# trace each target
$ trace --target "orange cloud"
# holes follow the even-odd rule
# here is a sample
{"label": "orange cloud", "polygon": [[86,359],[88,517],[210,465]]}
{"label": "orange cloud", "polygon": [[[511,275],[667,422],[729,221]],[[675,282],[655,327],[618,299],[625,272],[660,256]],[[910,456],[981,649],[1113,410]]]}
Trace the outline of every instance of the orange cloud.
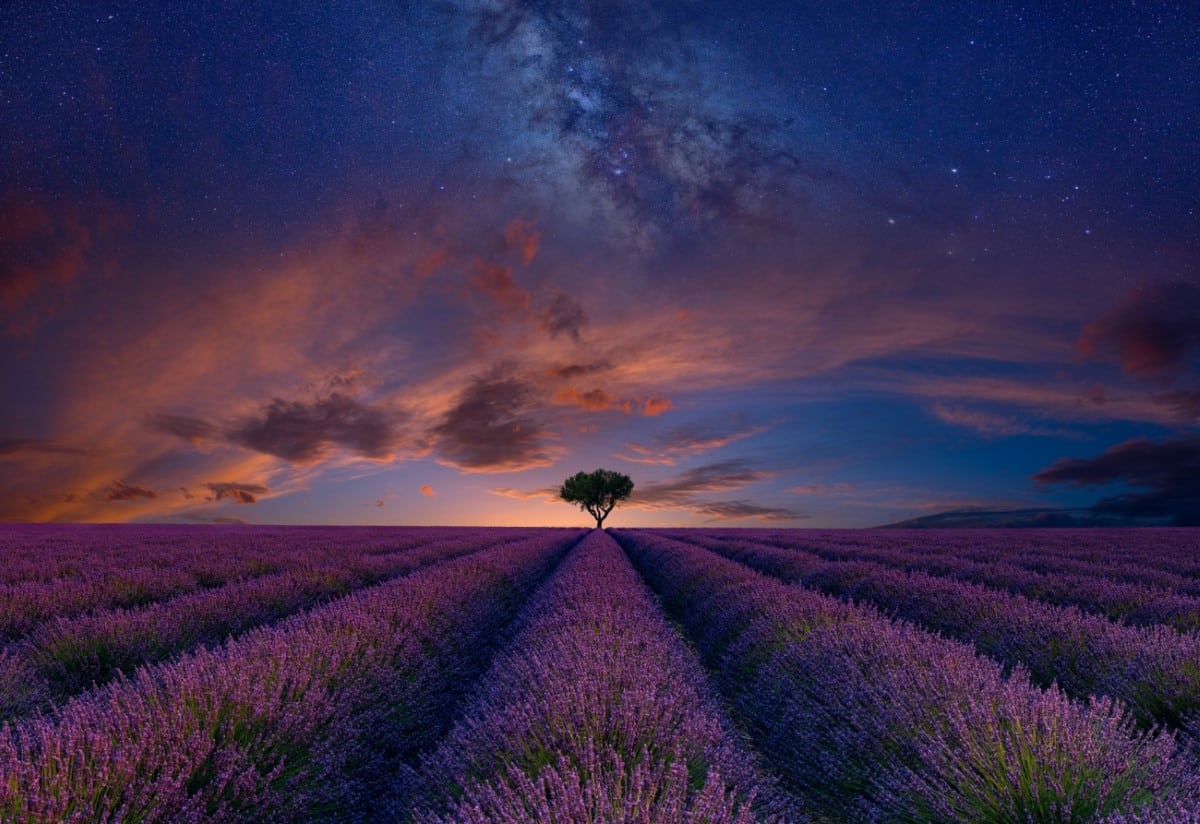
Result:
{"label": "orange cloud", "polygon": [[234,503],[242,505],[253,504],[258,500],[257,496],[270,492],[268,488],[260,484],[256,484],[221,482],[211,482],[204,485],[213,493],[207,500],[211,501],[230,500]]}
{"label": "orange cloud", "polygon": [[529,221],[521,219],[515,219],[506,226],[504,233],[504,243],[506,249],[518,250],[523,265],[529,265],[539,252],[540,237]]}
{"label": "orange cloud", "polygon": [[418,280],[424,280],[448,263],[450,259],[448,251],[444,249],[440,249],[432,252],[417,260],[413,265],[413,271]]}
{"label": "orange cloud", "polygon": [[55,312],[53,301],[55,291],[63,291],[74,281],[90,272],[108,271],[112,265],[109,254],[97,250],[97,244],[128,224],[126,216],[102,196],[90,195],[83,204],[60,204],[51,196],[12,191],[0,193],[0,316],[5,321],[4,332],[13,338],[33,334],[41,321]]}
{"label": "orange cloud", "polygon": [[603,390],[598,388],[583,392],[573,387],[567,387],[555,393],[553,400],[556,404],[565,405],[574,405],[588,410],[597,411],[616,409],[629,413],[632,407],[629,401],[619,401]]}
{"label": "orange cloud", "polygon": [[476,258],[471,265],[475,273],[471,280],[471,284],[498,303],[506,312],[521,313],[529,309],[531,298],[530,293],[517,285],[512,276],[512,268]]}
{"label": "orange cloud", "polygon": [[157,492],[143,487],[126,484],[120,481],[113,480],[104,492],[104,497],[109,501],[122,501],[143,498],[153,499],[158,497]]}
{"label": "orange cloud", "polygon": [[643,400],[642,411],[643,415],[650,417],[655,417],[669,410],[672,406],[671,402],[668,398],[652,397]]}
{"label": "orange cloud", "polygon": [[751,425],[739,416],[726,421],[678,427],[655,436],[648,444],[627,443],[624,452],[613,455],[619,459],[635,463],[657,465],[673,465],[677,460],[721,448],[729,444],[766,431],[770,427],[763,425]]}
{"label": "orange cloud", "polygon": [[437,492],[433,487],[427,484],[423,484],[420,488],[422,495],[429,497],[436,497]]}

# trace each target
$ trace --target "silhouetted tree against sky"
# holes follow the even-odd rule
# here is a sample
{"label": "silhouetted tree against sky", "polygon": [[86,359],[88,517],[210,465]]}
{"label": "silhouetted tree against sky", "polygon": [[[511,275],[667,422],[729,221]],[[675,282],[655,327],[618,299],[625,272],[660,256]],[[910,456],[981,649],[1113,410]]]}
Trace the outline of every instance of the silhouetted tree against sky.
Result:
{"label": "silhouetted tree against sky", "polygon": [[596,527],[601,528],[604,520],[619,501],[629,498],[635,485],[630,477],[621,473],[604,469],[598,469],[591,473],[579,472],[565,480],[558,493],[563,500],[576,504],[596,518]]}

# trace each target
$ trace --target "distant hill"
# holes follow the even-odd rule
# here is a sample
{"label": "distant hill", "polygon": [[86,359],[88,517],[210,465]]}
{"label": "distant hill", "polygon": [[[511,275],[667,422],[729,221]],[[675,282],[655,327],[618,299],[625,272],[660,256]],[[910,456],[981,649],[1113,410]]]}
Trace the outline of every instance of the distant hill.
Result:
{"label": "distant hill", "polygon": [[953,510],[887,524],[879,528],[1040,528],[1063,527],[1127,527],[1164,525],[1162,520],[1136,519],[1108,513],[1098,512],[1092,509],[1031,508],[1012,510]]}

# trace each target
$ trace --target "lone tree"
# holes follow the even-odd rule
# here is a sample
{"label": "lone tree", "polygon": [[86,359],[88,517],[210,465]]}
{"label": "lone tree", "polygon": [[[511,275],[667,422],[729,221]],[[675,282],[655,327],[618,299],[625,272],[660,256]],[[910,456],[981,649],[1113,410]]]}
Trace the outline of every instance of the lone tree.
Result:
{"label": "lone tree", "polygon": [[598,469],[591,473],[580,472],[568,478],[562,485],[559,492],[560,497],[567,502],[575,503],[596,518],[596,528],[601,528],[604,520],[616,505],[620,501],[629,497],[634,487],[633,480],[629,476],[610,470]]}

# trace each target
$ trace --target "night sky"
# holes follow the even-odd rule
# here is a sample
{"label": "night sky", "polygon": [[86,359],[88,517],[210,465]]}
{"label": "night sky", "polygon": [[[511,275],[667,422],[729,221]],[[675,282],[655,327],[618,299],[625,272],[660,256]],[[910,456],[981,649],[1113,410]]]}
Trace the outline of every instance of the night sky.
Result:
{"label": "night sky", "polygon": [[985,522],[1200,523],[1200,13],[1197,3],[802,3],[455,0],[431,2],[17,2],[0,5],[0,520],[453,524],[587,524],[588,516],[551,497],[566,475],[603,466],[630,474],[638,486],[615,525],[869,526],[952,511]]}

